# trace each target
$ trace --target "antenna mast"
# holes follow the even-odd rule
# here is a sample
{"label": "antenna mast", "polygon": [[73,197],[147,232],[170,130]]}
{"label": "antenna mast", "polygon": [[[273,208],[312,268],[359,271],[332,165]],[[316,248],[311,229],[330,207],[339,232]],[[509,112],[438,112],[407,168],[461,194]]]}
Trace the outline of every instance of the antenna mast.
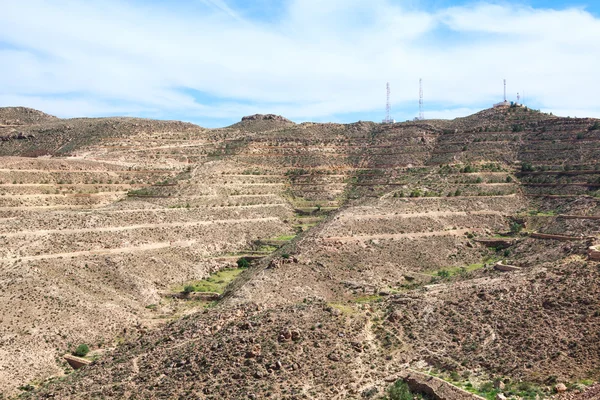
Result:
{"label": "antenna mast", "polygon": [[504,79],[504,100],[505,104],[507,102],[506,91],[506,79]]}
{"label": "antenna mast", "polygon": [[385,122],[388,123],[391,121],[391,115],[390,117],[391,111],[391,106],[390,101],[391,91],[390,84],[389,81],[386,85],[387,96],[386,105],[386,115]]}
{"label": "antenna mast", "polygon": [[424,111],[423,92],[423,87],[422,78],[420,78],[419,81],[419,120],[424,120]]}

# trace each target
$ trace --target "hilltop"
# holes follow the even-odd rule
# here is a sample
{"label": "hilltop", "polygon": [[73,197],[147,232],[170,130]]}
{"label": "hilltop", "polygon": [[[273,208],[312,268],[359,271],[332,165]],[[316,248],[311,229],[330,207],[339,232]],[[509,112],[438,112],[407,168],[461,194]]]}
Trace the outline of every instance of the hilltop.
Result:
{"label": "hilltop", "polygon": [[[521,107],[484,110],[466,118],[385,124],[366,122],[339,124],[296,123],[272,114],[249,116],[228,128],[210,129],[175,121],[156,121],[130,118],[60,119],[30,109],[0,109],[3,166],[0,170],[0,300],[1,313],[0,390],[28,398],[220,398],[343,399],[382,398],[395,382],[408,382],[413,390],[422,391],[433,374],[442,380],[435,384],[452,399],[471,398],[470,391],[492,399],[498,393],[529,398],[554,396],[564,385],[570,389],[558,398],[587,398],[598,390],[600,351],[600,254],[597,250],[600,215],[600,132],[598,119],[561,118]],[[91,347],[90,364],[74,373],[62,357],[84,343]]]}

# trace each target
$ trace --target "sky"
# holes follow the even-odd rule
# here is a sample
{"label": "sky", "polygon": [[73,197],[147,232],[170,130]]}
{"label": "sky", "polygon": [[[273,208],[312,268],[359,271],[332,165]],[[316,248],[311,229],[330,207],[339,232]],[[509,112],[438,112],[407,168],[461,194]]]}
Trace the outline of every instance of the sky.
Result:
{"label": "sky", "polygon": [[514,101],[520,92],[527,106],[557,115],[577,117],[600,117],[600,0],[461,1],[453,0],[160,0],[0,0],[0,106],[29,106],[60,117],[94,117],[119,115],[190,121],[206,127],[228,126],[253,113],[276,113],[296,121],[335,122],[380,121],[385,117],[386,81],[391,85],[392,117],[401,122],[418,116],[419,79],[423,80],[425,118],[452,118],[469,115],[503,100],[503,79],[507,79],[508,99]]}

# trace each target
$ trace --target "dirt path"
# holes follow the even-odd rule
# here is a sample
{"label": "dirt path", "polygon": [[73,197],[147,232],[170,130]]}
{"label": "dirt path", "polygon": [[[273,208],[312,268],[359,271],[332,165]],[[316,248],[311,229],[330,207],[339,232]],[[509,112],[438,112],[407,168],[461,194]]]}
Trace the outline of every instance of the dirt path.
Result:
{"label": "dirt path", "polygon": [[103,255],[112,254],[129,253],[143,251],[153,250],[171,247],[170,242],[164,242],[160,243],[151,243],[139,246],[126,247],[120,248],[107,249],[84,251],[65,253],[48,254],[32,256],[19,257],[15,256],[11,259],[8,258],[0,259],[0,261],[13,261],[16,259],[23,261],[41,260],[46,259],[67,258],[91,255]]}
{"label": "dirt path", "polygon": [[400,218],[423,217],[434,217],[457,216],[480,215],[495,215],[500,216],[505,215],[501,212],[497,211],[434,211],[430,212],[419,212],[413,213],[391,214],[375,214],[353,215],[349,214],[340,216],[340,219],[349,220],[372,219],[387,219]]}
{"label": "dirt path", "polygon": [[428,232],[414,233],[392,234],[362,235],[341,237],[333,237],[321,238],[327,242],[341,242],[364,241],[374,239],[394,240],[406,238],[409,239],[434,236],[444,236],[449,235],[458,236],[463,235],[467,232],[474,230],[472,229],[459,229],[455,230],[440,231]]}
{"label": "dirt path", "polygon": [[280,221],[278,217],[264,217],[262,218],[232,219],[205,221],[178,222],[174,223],[150,224],[144,224],[115,227],[82,228],[78,229],[63,229],[35,230],[22,231],[11,233],[2,234],[3,237],[13,237],[30,235],[35,236],[51,234],[71,234],[97,232],[118,232],[130,230],[155,228],[201,226],[219,224],[234,224],[248,222]]}

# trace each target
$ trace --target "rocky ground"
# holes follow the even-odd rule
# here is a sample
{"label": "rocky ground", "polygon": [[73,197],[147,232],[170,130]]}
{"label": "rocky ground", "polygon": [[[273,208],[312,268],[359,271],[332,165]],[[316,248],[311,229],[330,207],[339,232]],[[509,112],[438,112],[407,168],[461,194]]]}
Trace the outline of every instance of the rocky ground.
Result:
{"label": "rocky ground", "polygon": [[[0,224],[0,341],[0,392],[32,398],[378,398],[410,368],[439,376],[456,386],[492,398],[502,391],[509,397],[552,396],[558,383],[570,389],[559,398],[593,398],[596,387],[583,390],[599,380],[599,266],[586,253],[600,234],[598,222],[599,134],[590,119],[562,119],[522,108],[489,110],[455,121],[422,121],[389,125],[360,122],[353,125],[296,123],[275,115],[250,115],[231,127],[212,130],[178,122],[123,118],[61,120],[30,109],[0,108]],[[242,256],[254,261],[213,304],[174,296],[185,285],[235,265]],[[84,342],[102,357],[74,374],[60,357]],[[493,266],[499,262],[517,267],[511,272],[500,272]],[[503,389],[493,383],[500,378],[507,383]]]}

